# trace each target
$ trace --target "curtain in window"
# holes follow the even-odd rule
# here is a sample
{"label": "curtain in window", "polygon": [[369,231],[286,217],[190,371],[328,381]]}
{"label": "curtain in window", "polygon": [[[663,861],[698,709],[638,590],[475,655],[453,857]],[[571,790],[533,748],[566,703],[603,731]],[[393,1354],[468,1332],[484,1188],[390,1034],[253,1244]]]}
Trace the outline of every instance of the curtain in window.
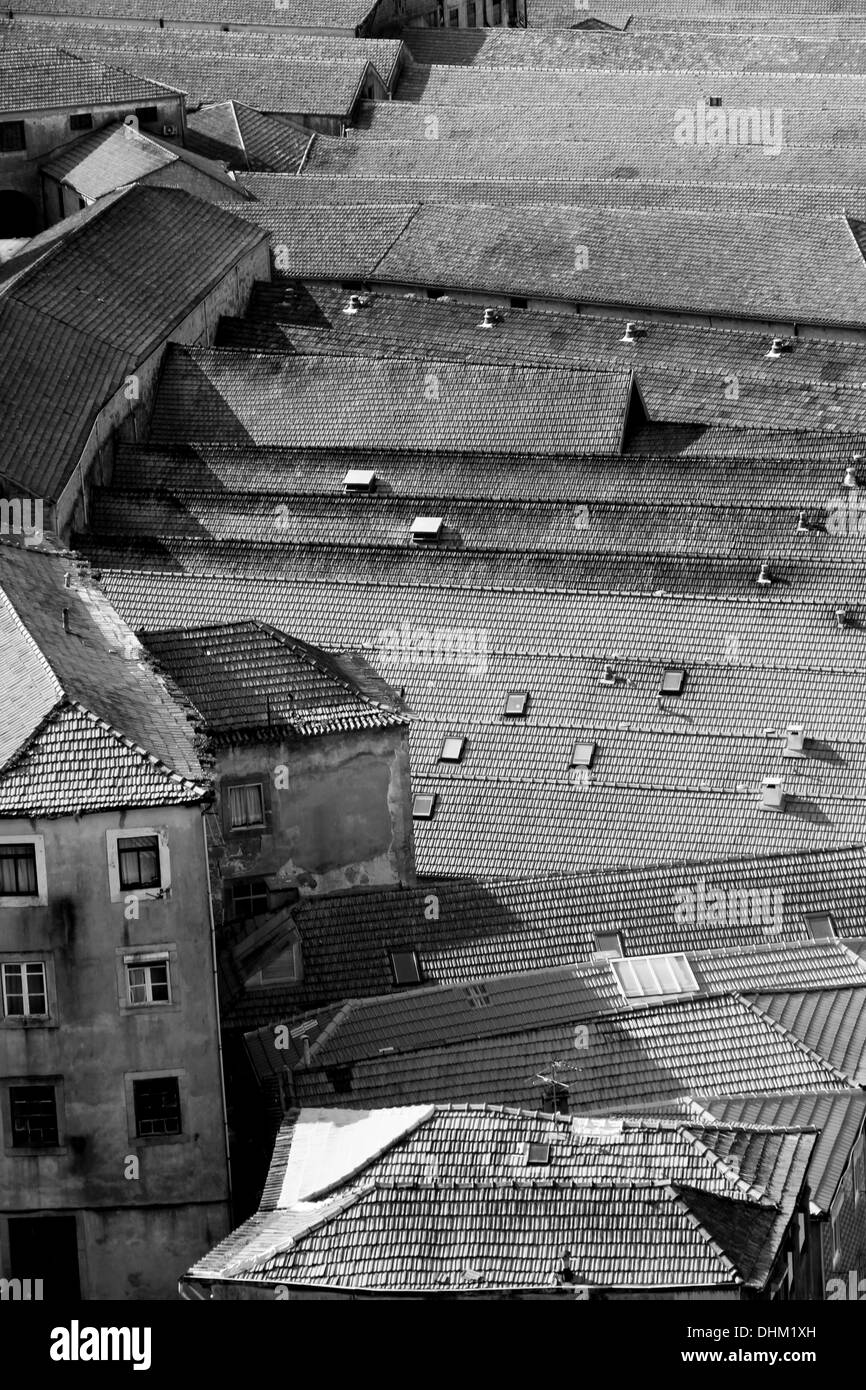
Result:
{"label": "curtain in window", "polygon": [[0,895],[24,895],[37,893],[37,885],[35,852],[31,846],[25,845],[0,846]]}
{"label": "curtain in window", "polygon": [[263,811],[262,791],[259,783],[229,787],[229,804],[231,825],[234,827],[263,824]]}

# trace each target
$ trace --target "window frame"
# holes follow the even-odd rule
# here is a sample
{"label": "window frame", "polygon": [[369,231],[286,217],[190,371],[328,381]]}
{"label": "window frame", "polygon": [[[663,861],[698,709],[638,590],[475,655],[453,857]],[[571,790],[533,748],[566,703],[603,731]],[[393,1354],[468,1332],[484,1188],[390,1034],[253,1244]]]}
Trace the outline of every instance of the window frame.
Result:
{"label": "window frame", "polygon": [[[123,960],[123,967],[127,1007],[131,1010],[158,1008],[169,1006],[173,1003],[171,961],[168,951],[162,952],[141,952],[125,954]],[[168,994],[167,999],[156,999],[152,998],[153,982],[149,976],[146,983],[147,993],[151,996],[142,1001],[134,1001],[131,996],[133,987],[129,974],[133,970],[144,970],[149,971],[154,967],[164,968],[166,977],[165,984]]]}
{"label": "window frame", "polygon": [[[26,125],[25,121],[9,120],[0,121],[0,155],[25,152],[27,148]],[[20,133],[20,144],[14,144],[7,145],[3,130],[17,129]]]}
{"label": "window frame", "polygon": [[[830,908],[825,910],[803,911],[803,918],[804,925],[811,939],[816,942],[832,942],[839,939],[839,934],[836,928],[835,916]],[[815,935],[813,929],[813,923],[819,919],[826,919],[829,927],[829,932]]]}
{"label": "window frame", "polygon": [[29,845],[34,851],[37,885],[36,894],[14,895],[0,894],[0,907],[17,907],[21,908],[47,906],[47,884],[44,839],[42,835],[19,834],[8,836],[0,836],[0,847],[12,845]]}
{"label": "window frame", "polygon": [[[225,787],[226,801],[226,809],[231,833],[244,833],[248,831],[261,830],[267,828],[267,810],[264,792],[264,784],[260,781],[253,781],[249,782],[231,782]],[[259,796],[259,803],[261,811],[261,818],[257,821],[252,821],[236,824],[233,819],[232,812],[232,792],[245,791],[253,788],[257,789]]]}
{"label": "window frame", "polygon": [[[167,831],[151,825],[106,831],[106,840],[110,902],[115,903],[125,903],[131,896],[139,901],[156,902],[164,901],[171,893],[171,863]],[[152,837],[157,839],[160,877],[159,888],[122,888],[120,880],[120,844],[124,839]]]}
{"label": "window frame", "polygon": [[[44,1155],[55,1157],[66,1151],[63,1082],[61,1077],[55,1074],[44,1076],[35,1076],[31,1074],[4,1078],[0,1086],[2,1090],[2,1114],[3,1150],[6,1155],[12,1157],[38,1157]],[[14,1144],[14,1124],[12,1106],[12,1091],[35,1087],[51,1088],[53,1092],[57,1140],[56,1144],[44,1145]]]}
{"label": "window frame", "polygon": [[[267,884],[267,878],[262,874],[225,877],[222,881],[223,903],[223,922],[249,921],[270,911],[270,891]],[[264,904],[260,912],[252,912],[242,917],[238,917],[236,912],[235,893],[238,885],[252,885],[256,883],[264,884]],[[227,911],[226,897],[230,895],[231,901],[231,912]],[[249,894],[252,900],[253,894]]]}
{"label": "window frame", "polygon": [[[3,1021],[14,1021],[23,1022],[27,1020],[46,1022],[50,1020],[50,998],[47,966],[44,960],[23,958],[19,960],[0,960],[0,1006],[2,1010]],[[25,1004],[29,1004],[30,991],[26,972],[35,966],[41,970],[42,980],[42,988],[41,993],[46,1007],[43,1013],[32,1012],[26,1008],[23,1013],[12,1014],[9,1010],[9,996],[6,975],[7,970],[18,968],[21,972],[22,999]]]}
{"label": "window frame", "polygon": [[[94,130],[94,117],[91,111],[77,112],[71,113],[69,118],[70,130],[74,132],[82,132]],[[79,123],[84,121],[84,125]]]}
{"label": "window frame", "polygon": [[[392,975],[393,987],[403,989],[416,988],[424,983],[420,958],[416,948],[400,948],[395,950],[388,950],[389,962]],[[400,979],[400,969],[397,964],[397,957],[411,957],[414,962],[414,968],[417,979]]]}
{"label": "window frame", "polygon": [[[181,1068],[160,1069],[125,1073],[125,1084],[129,1138],[133,1143],[154,1144],[165,1144],[188,1143],[194,1127],[189,1121],[187,1099],[186,1071]],[[153,1082],[175,1080],[177,1088],[180,1130],[173,1133],[139,1134],[138,1121],[135,1099],[135,1087],[138,1082]]]}

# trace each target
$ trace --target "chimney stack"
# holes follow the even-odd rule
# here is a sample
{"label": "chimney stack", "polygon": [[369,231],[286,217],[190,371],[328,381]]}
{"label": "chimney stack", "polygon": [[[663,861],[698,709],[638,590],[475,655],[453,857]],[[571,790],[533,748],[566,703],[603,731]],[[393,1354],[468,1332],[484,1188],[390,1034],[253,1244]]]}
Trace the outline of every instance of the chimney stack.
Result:
{"label": "chimney stack", "polygon": [[783,749],[783,757],[804,758],[805,732],[803,725],[789,724],[785,731],[785,743]]}
{"label": "chimney stack", "polygon": [[770,776],[763,779],[761,786],[761,794],[760,809],[770,811],[784,811],[785,799],[784,785],[781,778]]}
{"label": "chimney stack", "polygon": [[766,358],[774,360],[780,358],[785,350],[784,340],[774,336],[770,350],[765,354]]}
{"label": "chimney stack", "polygon": [[637,340],[637,336],[635,330],[637,325],[632,321],[628,321],[626,325],[625,335],[619,341],[625,344],[634,344]]}

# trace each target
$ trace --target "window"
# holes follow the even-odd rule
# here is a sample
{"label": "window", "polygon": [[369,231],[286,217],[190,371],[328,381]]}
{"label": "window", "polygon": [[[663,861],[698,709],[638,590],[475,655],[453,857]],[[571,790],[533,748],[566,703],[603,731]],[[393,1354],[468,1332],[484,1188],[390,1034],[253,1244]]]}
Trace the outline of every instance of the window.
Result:
{"label": "window", "polygon": [[134,894],[144,901],[162,899],[169,893],[171,885],[170,859],[167,839],[164,833],[160,833],[154,828],[147,827],[128,831],[106,831],[110,899],[119,904],[129,895]]}
{"label": "window", "polygon": [[30,842],[14,843],[0,843],[0,897],[32,897],[38,894],[38,883],[36,845]]}
{"label": "window", "polygon": [[508,692],[504,712],[507,717],[522,717],[526,714],[529,698],[529,693],[524,691]]}
{"label": "window", "polygon": [[55,1085],[13,1085],[9,1089],[12,1125],[12,1146],[16,1148],[41,1148],[58,1147],[59,1140]]}
{"label": "window", "polygon": [[401,986],[421,984],[421,970],[418,955],[414,949],[408,951],[393,951],[389,953],[393,978],[396,985]]}
{"label": "window", "polygon": [[718,108],[722,106],[723,102],[721,97],[715,96],[707,97],[708,106],[712,108]]}
{"label": "window", "polygon": [[439,756],[440,761],[451,762],[460,762],[463,756],[466,740],[464,736],[449,736],[444,739],[442,744]]}
{"label": "window", "polygon": [[140,124],[155,124],[159,120],[157,106],[148,106],[150,107],[136,108],[135,115]]}
{"label": "window", "polygon": [[680,695],[684,687],[686,673],[684,669],[676,668],[667,668],[663,674],[659,695]]}
{"label": "window", "polygon": [[133,1006],[144,1006],[171,1002],[169,964],[167,955],[156,957],[137,956],[125,958],[126,985],[128,1003]]}
{"label": "window", "polygon": [[460,13],[458,8],[449,8],[448,13],[448,27],[459,27]]}
{"label": "window", "polygon": [[7,122],[0,122],[0,153],[8,153],[25,150],[25,128],[23,122],[11,121]]}
{"label": "window", "polygon": [[48,1017],[47,987],[45,965],[41,962],[13,962],[2,965],[2,987],[4,1012],[6,1017]]}
{"label": "window", "polygon": [[824,911],[804,914],[804,922],[809,933],[813,940],[833,940],[836,935],[834,919],[832,913]]}
{"label": "window", "polygon": [[422,820],[432,820],[437,799],[437,793],[431,793],[429,794],[417,794],[413,800],[413,819]]}
{"label": "window", "polygon": [[467,7],[467,27],[476,27],[477,23],[477,13],[475,0],[468,0]]}
{"label": "window", "polygon": [[251,827],[262,827],[265,823],[263,794],[261,783],[230,786],[228,790],[228,801],[230,825],[232,829]]}
{"label": "window", "polygon": [[502,21],[502,5],[501,0],[494,0],[492,8],[492,23],[495,25],[500,25]]}
{"label": "window", "polygon": [[672,955],[611,959],[611,965],[621,990],[627,999],[641,999],[665,997],[697,992],[698,985],[685,955]]}
{"label": "window", "polygon": [[87,112],[73,115],[70,118],[70,129],[73,131],[85,131],[93,128],[93,117],[91,113]]}
{"label": "window", "polygon": [[524,310],[528,309],[528,299],[521,297],[510,297],[510,305],[512,309]]}
{"label": "window", "polygon": [[226,912],[228,920],[243,921],[269,911],[269,894],[266,881],[261,878],[234,880],[224,886]]}
{"label": "window", "polygon": [[596,932],[595,937],[595,955],[605,958],[617,959],[623,957],[622,939],[619,932]]}
{"label": "window", "polygon": [[158,837],[153,835],[127,837],[118,843],[119,882],[122,890],[143,890],[159,888],[161,884]]}
{"label": "window", "polygon": [[530,1142],[525,1145],[525,1161],[528,1166],[547,1166],[550,1162],[551,1145],[548,1143],[534,1143]]}
{"label": "window", "polygon": [[148,1137],[181,1134],[181,1124],[179,1086],[177,1077],[160,1077],[133,1081],[133,1094],[137,1137]]}
{"label": "window", "polygon": [[348,1065],[325,1067],[325,1074],[333,1089],[336,1094],[347,1094],[352,1092],[352,1068]]}
{"label": "window", "polygon": [[572,750],[570,767],[579,767],[590,768],[594,759],[596,748],[596,743],[576,742]]}
{"label": "window", "polygon": [[559,1082],[546,1087],[542,1093],[542,1108],[546,1113],[569,1115],[569,1087],[564,1083]]}
{"label": "window", "polygon": [[293,984],[299,982],[303,977],[301,941],[299,935],[267,965],[250,977],[246,982],[246,988],[261,987],[276,984]]}

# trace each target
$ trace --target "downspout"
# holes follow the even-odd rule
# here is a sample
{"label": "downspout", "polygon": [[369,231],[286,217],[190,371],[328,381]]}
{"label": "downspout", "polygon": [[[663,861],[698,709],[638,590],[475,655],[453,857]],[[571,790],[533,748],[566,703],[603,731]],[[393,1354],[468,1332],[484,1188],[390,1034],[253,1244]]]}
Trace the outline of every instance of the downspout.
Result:
{"label": "downspout", "polygon": [[207,876],[207,899],[211,933],[213,985],[217,1035],[217,1046],[226,1161],[226,1171],[230,1222],[234,1221],[232,1179],[226,1089],[225,1083],[218,984],[218,970],[215,923],[210,878],[210,861],[204,808],[200,808],[204,853],[204,863]]}

